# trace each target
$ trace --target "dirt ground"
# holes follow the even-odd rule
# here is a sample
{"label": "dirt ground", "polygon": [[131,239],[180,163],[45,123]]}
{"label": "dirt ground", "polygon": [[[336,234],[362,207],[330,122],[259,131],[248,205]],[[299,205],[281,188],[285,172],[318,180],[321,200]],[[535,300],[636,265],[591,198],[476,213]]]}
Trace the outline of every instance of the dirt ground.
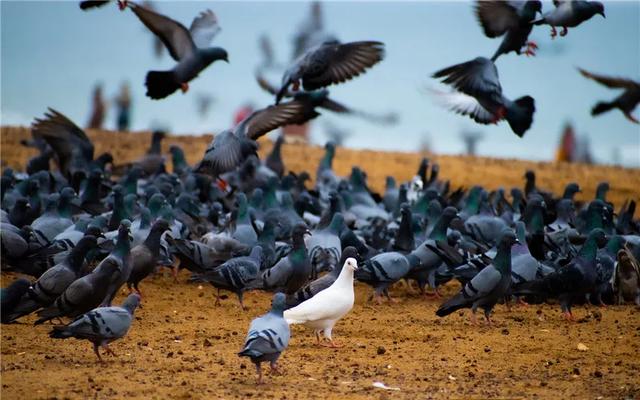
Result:
{"label": "dirt ground", "polygon": [[[254,292],[246,294],[247,311],[242,313],[233,294],[215,308],[213,287],[186,283],[187,273],[181,275],[179,285],[168,274],[158,275],[140,285],[144,293],[143,308],[136,311],[136,319],[127,337],[111,344],[118,357],[105,356],[105,364],[98,363],[89,342],[73,340],[55,340],[48,337],[49,325],[32,326],[33,316],[20,324],[2,325],[2,399],[46,399],[183,398],[187,399],[222,398],[352,398],[356,399],[433,398],[523,398],[640,399],[640,312],[633,306],[610,306],[605,309],[577,307],[575,312],[580,322],[570,323],[561,320],[558,305],[515,307],[509,312],[501,304],[495,308],[495,327],[473,326],[468,322],[468,313],[456,313],[442,320],[434,315],[440,300],[413,295],[400,285],[390,292],[400,303],[366,304],[369,288],[362,284],[356,284],[356,306],[337,326],[333,336],[343,347],[339,349],[317,347],[311,331],[299,326],[293,327],[290,344],[280,361],[284,376],[266,374],[265,385],[256,387],[254,366],[246,359],[237,356],[251,319],[269,309],[270,294]],[[381,382],[397,391],[374,388],[373,382]],[[449,295],[458,287],[452,283],[444,290]],[[3,275],[2,286],[6,285],[14,276]],[[584,351],[577,350],[579,342],[588,348]]]}
{"label": "dirt ground", "polygon": [[[142,282],[143,304],[127,337],[111,345],[118,358],[105,356],[105,364],[98,364],[88,342],[49,339],[50,325],[33,327],[34,316],[1,328],[1,398],[11,399],[220,398],[294,398],[417,399],[519,398],[640,399],[640,311],[632,306],[610,306],[605,309],[576,307],[580,323],[563,322],[557,304],[514,308],[509,313],[502,304],[495,307],[495,327],[469,325],[467,312],[440,319],[434,313],[441,300],[420,298],[399,285],[390,292],[400,303],[374,306],[364,303],[371,290],[363,284],[356,284],[356,306],[335,328],[333,337],[345,347],[336,350],[316,346],[312,333],[303,327],[293,327],[291,343],[280,360],[284,376],[266,375],[266,385],[255,387],[255,371],[250,362],[237,356],[251,319],[269,309],[270,293],[248,293],[244,299],[250,310],[242,312],[232,294],[215,308],[213,287],[185,283],[188,274],[183,273],[175,285],[167,272]],[[598,181],[609,180],[612,188],[608,198],[619,206],[626,198],[640,199],[640,172],[632,169],[482,158],[481,157],[429,156],[440,165],[442,179],[451,179],[454,187],[481,184],[488,188],[522,186],[525,169],[533,168],[538,174],[538,186],[559,193],[567,182],[576,181],[585,189],[579,199],[591,199]],[[415,173],[421,154],[338,150],[334,164],[338,174],[348,174],[352,165],[359,164],[367,171],[371,187],[380,191],[388,174],[405,181]],[[89,132],[96,145],[96,154],[109,149],[120,162],[131,161],[141,156],[150,141],[150,133],[116,134],[109,132]],[[3,167],[21,168],[34,151],[19,146],[19,140],[30,136],[27,128],[2,128],[0,148]],[[314,170],[322,153],[321,148],[287,144],[283,152],[286,165],[294,171]],[[163,150],[175,142],[184,147],[189,163],[199,160],[210,137],[181,137],[165,139]],[[385,390],[372,386],[377,381],[399,390]],[[444,288],[448,295],[459,289],[455,283]],[[16,277],[2,274],[2,287]],[[267,152],[271,144],[263,139],[260,152]],[[588,349],[577,350],[580,343]]]}

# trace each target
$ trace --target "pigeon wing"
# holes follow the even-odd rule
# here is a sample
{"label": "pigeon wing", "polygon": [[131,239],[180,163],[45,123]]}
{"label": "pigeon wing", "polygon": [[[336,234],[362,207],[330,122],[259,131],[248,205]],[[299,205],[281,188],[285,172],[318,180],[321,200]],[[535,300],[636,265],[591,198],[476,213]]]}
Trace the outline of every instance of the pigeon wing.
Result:
{"label": "pigeon wing", "polygon": [[142,6],[137,5],[134,3],[129,3],[132,10],[144,25],[161,40],[174,60],[179,61],[190,54],[195,51],[196,47],[190,33],[184,25],[174,20]]}
{"label": "pigeon wing", "polygon": [[517,27],[519,18],[516,8],[508,2],[500,0],[494,1],[478,1],[475,10],[478,20],[486,36],[492,38],[501,36],[509,30]]}
{"label": "pigeon wing", "polygon": [[194,43],[199,48],[204,48],[208,47],[215,36],[221,31],[221,27],[219,25],[217,17],[210,9],[208,9],[200,13],[193,21],[189,30]]}
{"label": "pigeon wing", "polygon": [[636,88],[640,88],[640,84],[639,83],[629,79],[609,77],[607,76],[591,73],[583,69],[578,68],[579,72],[585,77],[593,80],[597,82],[610,88],[623,88],[627,89]]}
{"label": "pigeon wing", "polygon": [[303,80],[303,86],[305,90],[313,90],[333,84],[345,82],[363,73],[384,58],[384,44],[376,41],[364,41],[342,44],[336,42],[324,44],[310,53],[302,60],[304,69]]}

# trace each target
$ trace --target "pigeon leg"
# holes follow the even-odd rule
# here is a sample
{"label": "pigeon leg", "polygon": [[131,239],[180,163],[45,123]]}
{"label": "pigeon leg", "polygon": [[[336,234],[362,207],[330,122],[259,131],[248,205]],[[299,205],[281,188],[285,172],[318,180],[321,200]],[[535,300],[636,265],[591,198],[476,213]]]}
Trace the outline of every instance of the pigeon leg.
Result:
{"label": "pigeon leg", "polygon": [[220,306],[220,290],[218,287],[216,295],[216,300],[214,304],[216,306]]}
{"label": "pigeon leg", "polygon": [[295,91],[299,91],[300,87],[300,80],[296,80],[292,82],[292,90]]}
{"label": "pigeon leg", "polygon": [[115,357],[117,357],[117,356],[109,346],[106,343],[101,346],[109,353],[109,354]]}
{"label": "pigeon leg", "polygon": [[98,344],[94,343],[93,348],[96,355],[99,361],[102,363],[103,361],[99,352],[99,348]]}
{"label": "pigeon leg", "polygon": [[278,366],[276,361],[271,361],[270,363],[271,373],[274,374],[278,375],[282,375],[284,374],[283,372]]}
{"label": "pigeon leg", "polygon": [[558,34],[562,37],[566,36],[568,32],[568,31],[567,27],[563,26],[561,32]]}
{"label": "pigeon leg", "polygon": [[126,0],[118,0],[117,4],[120,11],[124,11],[128,5],[128,1]]}
{"label": "pigeon leg", "polygon": [[180,88],[183,93],[186,93],[189,89],[189,84],[186,82],[182,83],[181,82]]}
{"label": "pigeon leg", "polygon": [[174,265],[171,270],[171,271],[173,278],[174,283],[178,283],[178,279],[179,265]]}
{"label": "pigeon leg", "polygon": [[256,362],[258,363],[255,363],[258,376],[257,383],[259,385],[263,384],[263,379],[262,370],[260,362]]}
{"label": "pigeon leg", "polygon": [[557,36],[557,32],[554,26],[551,26],[551,38],[553,39]]}
{"label": "pigeon leg", "polygon": [[575,319],[571,312],[572,311],[566,311],[562,313],[564,314],[563,315],[565,319],[565,320],[570,321],[575,321]]}
{"label": "pigeon leg", "polygon": [[490,309],[486,309],[484,312],[485,319],[487,323],[488,326],[491,327],[493,326],[493,323],[490,317],[491,311]]}
{"label": "pigeon leg", "polygon": [[472,311],[470,319],[472,324],[476,326],[478,326],[479,325],[477,320],[475,311]]}
{"label": "pigeon leg", "polygon": [[533,50],[538,49],[538,46],[536,42],[532,41],[527,41],[529,42],[526,42],[527,47],[530,48],[535,49]]}
{"label": "pigeon leg", "polygon": [[384,293],[388,300],[389,301],[393,303],[397,303],[400,302],[396,299],[392,298],[389,294],[388,289],[385,289],[383,293]]}
{"label": "pigeon leg", "polygon": [[624,112],[624,115],[627,119],[636,124],[639,124],[640,122],[629,112]]}
{"label": "pigeon leg", "polygon": [[237,294],[240,305],[243,311],[245,311],[248,309],[244,306],[243,301],[243,294],[242,292],[238,292]]}
{"label": "pigeon leg", "polygon": [[223,191],[225,193],[229,192],[228,191],[229,184],[223,179],[218,177],[216,181],[216,183],[219,189]]}
{"label": "pigeon leg", "polygon": [[524,307],[528,307],[530,305],[521,297],[517,297],[517,304],[520,306]]}
{"label": "pigeon leg", "polygon": [[341,348],[344,346],[342,345],[337,343],[331,339],[328,344],[323,343],[322,346],[332,348]]}
{"label": "pigeon leg", "polygon": [[505,117],[505,116],[507,112],[506,107],[502,106],[500,106],[496,111],[491,121],[489,122],[492,124],[496,124]]}
{"label": "pigeon leg", "polygon": [[316,345],[319,346],[321,346],[322,345],[320,335],[320,331],[315,331],[315,333],[317,341]]}

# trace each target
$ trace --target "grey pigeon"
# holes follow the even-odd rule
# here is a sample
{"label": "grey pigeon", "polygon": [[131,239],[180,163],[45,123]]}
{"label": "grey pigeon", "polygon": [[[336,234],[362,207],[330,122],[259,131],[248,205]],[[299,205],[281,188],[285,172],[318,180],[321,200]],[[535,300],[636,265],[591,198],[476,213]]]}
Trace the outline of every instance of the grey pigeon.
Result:
{"label": "grey pigeon", "polygon": [[223,60],[228,62],[228,55],[224,49],[217,47],[207,47],[219,29],[216,16],[211,10],[204,11],[194,19],[189,30],[183,25],[178,22],[144,7],[131,2],[130,7],[143,24],[157,36],[163,42],[172,58],[179,63],[173,69],[166,71],[150,71],[147,75],[145,83],[147,87],[147,96],[153,99],[161,99],[170,95],[180,88],[185,93],[189,87],[188,83],[212,63],[217,60]]}
{"label": "grey pigeon", "polygon": [[575,27],[579,25],[597,14],[605,18],[604,6],[603,3],[596,1],[572,0],[553,0],[556,9],[544,14],[541,18],[531,22],[536,25],[546,24],[551,26],[551,37],[555,38],[557,34],[556,27],[563,27],[562,31],[560,32],[560,36],[565,36],[568,32],[568,27]]}
{"label": "grey pigeon", "polygon": [[249,329],[243,348],[238,354],[240,357],[249,357],[256,367],[258,375],[258,384],[262,384],[262,377],[261,362],[269,361],[272,372],[277,372],[277,361],[282,352],[287,348],[290,337],[290,330],[289,326],[283,317],[283,312],[285,308],[285,295],[282,293],[276,293],[273,297],[271,310],[268,313],[254,319],[251,323]]}
{"label": "grey pigeon", "polygon": [[97,238],[93,236],[89,235],[82,238],[78,243],[68,254],[62,262],[50,268],[41,275],[28,289],[26,295],[22,297],[17,305],[8,313],[3,313],[3,319],[6,318],[11,321],[33,312],[41,308],[51,305],[80,275],[86,255],[91,250],[97,246]]}
{"label": "grey pigeon", "polygon": [[442,78],[442,82],[453,86],[457,91],[446,93],[436,91],[437,99],[445,107],[457,113],[468,116],[478,123],[483,124],[493,124],[505,119],[515,134],[522,137],[530,127],[533,121],[533,115],[535,111],[535,103],[533,97],[525,96],[512,101],[505,97],[502,92],[497,69],[493,61],[483,57],[479,58],[443,69],[433,74],[433,78]]}
{"label": "grey pigeon", "polygon": [[298,101],[294,100],[282,104],[258,110],[248,116],[232,129],[223,131],[216,135],[206,150],[203,158],[195,172],[207,173],[216,177],[221,174],[233,170],[251,155],[255,155],[257,150],[257,139],[267,133],[281,126],[302,123],[307,120],[301,119],[301,114],[306,106]]}
{"label": "grey pigeon", "polygon": [[103,306],[110,306],[113,299],[122,285],[129,280],[132,269],[130,231],[131,224],[129,220],[123,220],[118,229],[118,236],[114,250],[104,259],[100,263],[96,268],[97,271],[110,265],[115,265],[117,269],[116,273],[112,274],[110,283],[104,301],[100,304]]}
{"label": "grey pigeon", "polygon": [[348,258],[358,259],[358,253],[355,247],[347,246],[342,252],[341,259],[336,265],[336,267],[324,275],[307,284],[293,294],[286,297],[287,308],[294,307],[312,297],[316,294],[332,285],[338,277],[341,271],[343,266]]}
{"label": "grey pigeon", "polygon": [[260,267],[262,260],[262,248],[256,245],[252,250],[249,256],[232,258],[213,270],[202,273],[197,277],[209,283],[217,288],[217,292],[215,305],[220,305],[220,290],[223,289],[235,292],[243,311],[245,308],[243,301],[243,293],[247,288],[249,284],[259,276]]}
{"label": "grey pigeon", "polygon": [[571,310],[572,303],[576,299],[584,299],[586,294],[592,291],[595,287],[597,277],[596,266],[596,258],[598,247],[605,245],[606,237],[603,229],[593,229],[577,255],[570,263],[554,272],[547,275],[541,279],[514,286],[513,293],[518,295],[529,294],[537,294],[549,297],[558,297],[564,317],[568,320],[575,320]]}
{"label": "grey pigeon", "polygon": [[144,242],[132,248],[130,254],[131,271],[127,281],[127,285],[129,289],[133,286],[138,294],[142,295],[138,286],[141,281],[154,271],[157,265],[160,254],[160,243],[161,237],[165,231],[169,229],[169,223],[161,219],[154,222],[149,234]]}
{"label": "grey pigeon", "polygon": [[491,324],[490,314],[493,308],[498,301],[504,298],[511,284],[511,247],[518,242],[515,233],[508,229],[503,235],[498,245],[498,250],[492,264],[483,269],[470,281],[463,287],[459,293],[452,298],[448,300],[436,311],[436,315],[443,317],[463,308],[471,308],[472,312],[472,323],[477,324],[475,314],[478,307],[483,308],[486,321]]}
{"label": "grey pigeon", "polygon": [[313,270],[316,276],[318,272],[326,271],[330,271],[336,268],[341,257],[341,245],[340,234],[344,226],[344,218],[341,213],[335,213],[329,226],[323,229],[317,229],[313,231],[311,236],[306,241],[306,245],[309,250],[309,255]]}
{"label": "grey pigeon", "polygon": [[631,252],[626,248],[618,250],[612,284],[615,295],[616,304],[620,305],[629,300],[633,301],[638,306],[640,306],[640,265]]}
{"label": "grey pigeon", "polygon": [[276,96],[277,105],[288,90],[289,86],[293,84],[293,90],[297,91],[301,84],[306,91],[314,90],[334,84],[345,82],[361,74],[379,62],[384,58],[384,44],[376,41],[366,41],[346,43],[342,44],[337,41],[328,41],[310,49],[299,56],[284,73],[281,87]]}
{"label": "grey pigeon", "polygon": [[13,321],[10,315],[27,292],[32,283],[28,279],[20,278],[12,282],[8,287],[4,288],[0,291],[0,300],[1,306],[0,315],[2,324],[9,323]]}
{"label": "grey pigeon", "polygon": [[100,307],[92,310],[80,316],[66,326],[56,326],[50,331],[49,336],[55,339],[61,339],[74,338],[88,340],[93,343],[93,349],[99,361],[103,361],[99,352],[99,348],[102,347],[109,353],[115,356],[115,353],[107,346],[112,342],[125,336],[129,330],[133,321],[134,313],[140,302],[140,297],[136,294],[131,294],[126,299],[121,306]]}
{"label": "grey pigeon", "polygon": [[581,74],[587,78],[591,79],[609,88],[616,89],[623,89],[624,91],[621,95],[610,101],[605,101],[599,102],[593,107],[591,112],[593,116],[599,115],[615,108],[619,109],[627,119],[636,124],[640,123],[631,113],[632,113],[640,101],[640,83],[629,79],[611,77],[592,73],[582,69],[578,68]]}
{"label": "grey pigeon", "polygon": [[494,61],[501,55],[513,51],[520,55],[524,46],[525,47],[524,54],[529,55],[535,55],[536,43],[527,41],[533,27],[531,23],[536,18],[536,13],[541,11],[542,5],[539,0],[519,1],[486,0],[484,1],[477,1],[476,10],[476,15],[487,37],[493,38],[505,35],[503,40],[491,60]]}
{"label": "grey pigeon", "polygon": [[303,223],[295,226],[292,232],[292,240],[293,246],[290,253],[286,257],[281,259],[272,267],[264,271],[261,276],[254,285],[260,285],[262,288],[277,291],[282,291],[286,294],[293,294],[303,286],[308,281],[312,271],[312,268],[305,242],[304,236],[310,233],[305,224]]}

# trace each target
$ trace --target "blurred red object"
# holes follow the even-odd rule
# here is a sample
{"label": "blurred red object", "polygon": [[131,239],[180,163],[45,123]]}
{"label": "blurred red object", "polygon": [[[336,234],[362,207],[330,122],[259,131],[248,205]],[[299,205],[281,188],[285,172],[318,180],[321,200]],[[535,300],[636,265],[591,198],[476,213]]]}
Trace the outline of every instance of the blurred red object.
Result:
{"label": "blurred red object", "polygon": [[575,130],[571,124],[567,124],[564,129],[561,138],[556,154],[556,161],[575,162],[576,141]]}

